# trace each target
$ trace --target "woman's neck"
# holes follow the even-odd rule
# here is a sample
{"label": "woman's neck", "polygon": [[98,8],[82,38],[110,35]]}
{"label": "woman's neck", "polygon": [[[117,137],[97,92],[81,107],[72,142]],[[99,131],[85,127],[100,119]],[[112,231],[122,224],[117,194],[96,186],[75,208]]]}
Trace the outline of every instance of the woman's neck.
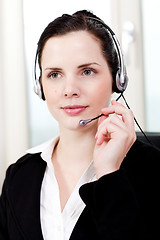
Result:
{"label": "woman's neck", "polygon": [[79,165],[89,165],[93,158],[93,152],[95,144],[95,132],[97,132],[93,129],[89,131],[76,131],[64,130],[64,129],[60,131],[60,139],[55,152],[56,158],[56,159],[60,161],[62,160],[65,165],[69,164],[70,166]]}
{"label": "woman's neck", "polygon": [[74,189],[77,183],[82,175],[89,165],[93,158],[93,153],[95,142],[95,132],[94,130],[83,132],[73,131],[69,131],[65,129],[60,129],[60,139],[53,153],[52,159],[54,167],[55,174],[58,184],[59,188],[60,196],[61,209],[63,210],[65,205]]}

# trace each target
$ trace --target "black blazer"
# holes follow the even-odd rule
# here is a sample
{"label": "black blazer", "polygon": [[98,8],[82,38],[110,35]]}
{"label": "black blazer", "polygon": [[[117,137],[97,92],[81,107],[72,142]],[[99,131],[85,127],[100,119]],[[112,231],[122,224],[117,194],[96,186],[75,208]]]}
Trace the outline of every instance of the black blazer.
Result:
{"label": "black blazer", "polygon": [[[112,240],[151,239],[160,239],[159,225],[160,195],[159,191],[160,187],[159,173],[160,169],[160,151],[137,140],[129,151],[122,164],[120,170],[104,176],[97,181],[83,185],[80,189],[80,195],[86,205],[71,235],[70,240],[100,240],[105,239]],[[43,240],[40,222],[40,194],[41,186],[46,166],[46,162],[42,160],[39,154],[27,154],[8,168],[0,200],[0,240]]]}

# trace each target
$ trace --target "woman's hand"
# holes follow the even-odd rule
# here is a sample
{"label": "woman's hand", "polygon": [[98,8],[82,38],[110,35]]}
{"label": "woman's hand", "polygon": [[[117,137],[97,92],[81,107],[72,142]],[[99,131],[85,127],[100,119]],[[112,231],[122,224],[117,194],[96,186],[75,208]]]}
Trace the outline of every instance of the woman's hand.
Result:
{"label": "woman's hand", "polygon": [[133,114],[131,110],[127,109],[119,103],[113,100],[112,105],[107,108],[102,109],[103,116],[99,119],[99,124],[96,136],[96,143],[94,151],[94,162],[97,178],[99,178],[104,175],[115,171],[119,169],[122,162],[130,148],[136,140],[136,136],[134,126],[134,118]]}

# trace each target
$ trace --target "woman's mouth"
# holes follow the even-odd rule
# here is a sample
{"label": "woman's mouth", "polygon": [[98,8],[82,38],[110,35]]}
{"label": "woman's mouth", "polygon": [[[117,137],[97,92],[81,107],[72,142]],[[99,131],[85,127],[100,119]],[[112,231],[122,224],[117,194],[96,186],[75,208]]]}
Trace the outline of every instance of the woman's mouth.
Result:
{"label": "woman's mouth", "polygon": [[88,106],[78,105],[69,105],[67,106],[66,106],[62,108],[67,114],[72,115],[76,115],[80,113],[86,109],[87,107]]}

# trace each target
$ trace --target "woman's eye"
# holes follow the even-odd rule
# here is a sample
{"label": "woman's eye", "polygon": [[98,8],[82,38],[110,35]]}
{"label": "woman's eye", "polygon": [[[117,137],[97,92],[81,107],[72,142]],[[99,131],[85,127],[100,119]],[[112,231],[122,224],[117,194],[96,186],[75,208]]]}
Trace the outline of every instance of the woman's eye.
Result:
{"label": "woman's eye", "polygon": [[83,74],[87,76],[93,75],[94,73],[94,71],[90,69],[87,69],[83,71]]}
{"label": "woman's eye", "polygon": [[59,78],[61,77],[60,73],[56,72],[51,72],[53,73],[49,74],[49,78],[54,78],[52,79]]}

